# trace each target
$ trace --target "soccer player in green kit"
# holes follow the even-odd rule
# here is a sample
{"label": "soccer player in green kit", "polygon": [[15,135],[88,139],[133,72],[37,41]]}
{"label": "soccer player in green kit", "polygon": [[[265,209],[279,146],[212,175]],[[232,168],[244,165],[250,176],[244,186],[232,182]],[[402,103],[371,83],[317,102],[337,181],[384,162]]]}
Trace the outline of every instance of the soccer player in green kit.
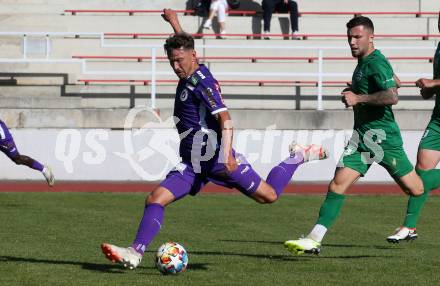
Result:
{"label": "soccer player in green kit", "polygon": [[[440,70],[440,42],[434,55],[434,66],[433,79],[420,79],[415,83],[420,89],[420,93],[424,99],[428,99],[436,95],[435,105],[431,119],[423,135],[419,145],[417,157],[416,171],[423,181],[425,191],[422,196],[417,197],[413,196],[409,197],[406,216],[403,225],[392,235],[387,237],[387,241],[393,243],[397,243],[404,240],[409,241],[417,238],[416,225],[422,209],[428,197],[431,190],[436,189],[440,186],[440,170],[434,169],[440,161]],[[440,33],[440,14],[439,12],[438,28]]]}
{"label": "soccer player in green kit", "polygon": [[318,220],[312,230],[307,237],[296,240],[289,240],[284,243],[285,247],[294,254],[311,253],[320,254],[321,241],[338,216],[345,199],[345,191],[361,177],[365,175],[373,161],[383,166],[404,191],[415,196],[420,196],[423,192],[423,183],[405,154],[399,127],[395,121],[391,106],[398,102],[397,88],[399,80],[395,77],[391,66],[382,53],[374,48],[374,27],[372,21],[366,17],[360,16],[352,19],[347,23],[347,36],[352,55],[358,59],[358,64],[353,74],[351,85],[342,92],[342,101],[346,107],[353,107],[354,115],[354,126],[353,134],[345,149],[335,172],[333,180],[329,184],[327,196],[321,207]]}

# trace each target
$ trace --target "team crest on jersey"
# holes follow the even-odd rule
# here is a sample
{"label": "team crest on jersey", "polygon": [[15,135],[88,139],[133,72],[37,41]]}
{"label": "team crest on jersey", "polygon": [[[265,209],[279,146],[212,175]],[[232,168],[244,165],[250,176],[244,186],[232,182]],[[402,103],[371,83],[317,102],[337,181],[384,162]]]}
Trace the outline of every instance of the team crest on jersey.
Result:
{"label": "team crest on jersey", "polygon": [[363,75],[362,71],[359,71],[355,73],[353,77],[355,81],[359,81],[362,80],[363,76]]}
{"label": "team crest on jersey", "polygon": [[193,85],[196,86],[198,83],[198,78],[194,75],[192,76],[191,76],[190,80]]}
{"label": "team crest on jersey", "polygon": [[188,91],[187,89],[183,89],[183,90],[180,95],[180,101],[184,102],[185,101],[187,100],[188,96]]}

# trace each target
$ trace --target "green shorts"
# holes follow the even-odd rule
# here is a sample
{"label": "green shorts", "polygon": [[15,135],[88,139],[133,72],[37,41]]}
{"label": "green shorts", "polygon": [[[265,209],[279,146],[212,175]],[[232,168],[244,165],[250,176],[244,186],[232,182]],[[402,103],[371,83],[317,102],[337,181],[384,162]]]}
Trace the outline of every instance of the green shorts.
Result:
{"label": "green shorts", "polygon": [[353,149],[348,146],[347,145],[337,167],[347,167],[358,172],[364,177],[366,173],[374,161],[386,169],[391,176],[399,178],[409,174],[414,168],[412,164],[409,160],[402,146],[392,149],[382,150],[383,154],[378,154],[374,157],[372,152],[362,148]]}
{"label": "green shorts", "polygon": [[426,128],[424,133],[419,144],[419,149],[423,149],[440,151],[440,127],[438,123],[434,121],[430,121],[427,127]]}

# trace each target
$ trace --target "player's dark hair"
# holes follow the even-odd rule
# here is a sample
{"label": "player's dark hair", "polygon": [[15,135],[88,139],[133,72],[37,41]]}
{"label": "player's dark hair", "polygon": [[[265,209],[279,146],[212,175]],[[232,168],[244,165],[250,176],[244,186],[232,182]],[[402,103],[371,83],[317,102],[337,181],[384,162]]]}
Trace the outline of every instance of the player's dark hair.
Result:
{"label": "player's dark hair", "polygon": [[178,33],[171,36],[167,39],[164,45],[164,48],[168,56],[169,55],[171,54],[172,50],[182,48],[186,50],[193,50],[195,46],[194,42],[194,38],[189,34],[182,32],[183,33]]}
{"label": "player's dark hair", "polygon": [[357,16],[353,18],[346,24],[347,29],[351,29],[357,26],[365,26],[363,27],[370,29],[374,34],[374,27],[373,23],[370,18],[362,16]]}

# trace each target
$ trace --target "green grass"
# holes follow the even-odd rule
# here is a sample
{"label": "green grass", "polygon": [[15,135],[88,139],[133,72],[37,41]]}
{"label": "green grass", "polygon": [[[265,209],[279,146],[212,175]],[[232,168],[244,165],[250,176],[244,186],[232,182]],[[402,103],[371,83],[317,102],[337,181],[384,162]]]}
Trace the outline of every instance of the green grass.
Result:
{"label": "green grass", "polygon": [[[413,243],[389,244],[384,239],[401,223],[406,205],[406,198],[393,196],[352,196],[347,199],[340,218],[328,234],[324,243],[321,256],[292,256],[282,247],[282,241],[306,234],[314,224],[323,196],[285,195],[274,205],[259,205],[240,195],[201,195],[184,199],[168,207],[165,216],[165,222],[160,233],[153,242],[140,267],[133,271],[126,271],[107,261],[101,253],[99,245],[104,241],[120,245],[128,245],[134,237],[143,208],[145,194],[47,193],[2,193],[0,197],[0,285],[173,285],[260,285],[439,285],[440,276],[439,241],[440,197],[432,197],[428,202],[418,227],[419,239]],[[153,266],[154,250],[162,243],[171,240],[184,244],[189,253],[189,270],[177,276],[163,276]]]}

